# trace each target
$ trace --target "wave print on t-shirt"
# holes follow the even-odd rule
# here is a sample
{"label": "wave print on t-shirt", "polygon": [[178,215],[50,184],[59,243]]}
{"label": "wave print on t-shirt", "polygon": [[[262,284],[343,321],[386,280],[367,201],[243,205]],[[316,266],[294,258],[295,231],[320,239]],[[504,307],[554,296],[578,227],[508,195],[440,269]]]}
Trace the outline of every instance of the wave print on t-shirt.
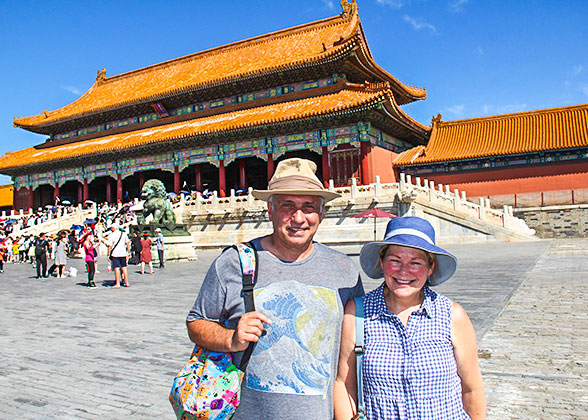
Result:
{"label": "wave print on t-shirt", "polygon": [[332,369],[332,359],[335,334],[339,321],[336,291],[323,287],[308,285],[295,281],[286,281],[272,284],[264,288],[256,289],[255,294],[256,307],[272,320],[272,325],[266,328],[266,333],[257,344],[246,373],[248,387],[255,390],[289,394],[322,395],[326,392]]}

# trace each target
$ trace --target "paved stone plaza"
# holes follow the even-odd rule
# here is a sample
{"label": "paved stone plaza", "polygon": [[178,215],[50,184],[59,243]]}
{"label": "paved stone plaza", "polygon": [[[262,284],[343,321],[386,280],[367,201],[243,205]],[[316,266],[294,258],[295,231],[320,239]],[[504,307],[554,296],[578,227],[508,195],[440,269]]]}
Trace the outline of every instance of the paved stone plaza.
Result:
{"label": "paved stone plaza", "polygon": [[[154,275],[141,276],[131,265],[131,288],[115,290],[107,286],[113,278],[102,261],[96,279],[98,289],[86,289],[82,260],[69,261],[80,270],[77,278],[36,280],[30,264],[7,264],[0,278],[2,285],[0,296],[0,347],[3,353],[0,368],[0,419],[174,419],[167,397],[173,376],[187,359],[191,350],[184,323],[185,317],[194,300],[205,272],[218,251],[202,251],[197,262],[171,263]],[[487,393],[489,419],[588,419],[588,293],[584,288],[588,275],[588,239],[511,243],[492,243],[446,246],[461,259],[457,276],[437,289],[464,305],[474,322],[482,356],[481,362]],[[343,249],[357,262],[359,247]],[[377,286],[378,282],[366,281],[366,290]]]}

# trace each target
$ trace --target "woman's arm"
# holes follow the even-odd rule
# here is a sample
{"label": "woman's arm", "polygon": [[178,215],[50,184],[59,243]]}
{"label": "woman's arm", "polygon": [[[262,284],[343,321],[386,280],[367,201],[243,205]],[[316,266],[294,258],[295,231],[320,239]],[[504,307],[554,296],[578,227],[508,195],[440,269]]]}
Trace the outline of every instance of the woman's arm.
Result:
{"label": "woman's arm", "polygon": [[355,301],[352,299],[346,303],[342,326],[340,347],[337,376],[334,385],[334,414],[335,420],[350,420],[356,412],[357,400],[356,356],[354,351],[356,338],[355,327]]}
{"label": "woman's arm", "polygon": [[451,321],[451,333],[455,359],[457,364],[457,372],[461,380],[463,405],[466,412],[472,420],[484,420],[486,417],[486,404],[484,388],[482,377],[478,361],[478,352],[475,333],[473,326],[465,310],[458,303],[453,303]]}

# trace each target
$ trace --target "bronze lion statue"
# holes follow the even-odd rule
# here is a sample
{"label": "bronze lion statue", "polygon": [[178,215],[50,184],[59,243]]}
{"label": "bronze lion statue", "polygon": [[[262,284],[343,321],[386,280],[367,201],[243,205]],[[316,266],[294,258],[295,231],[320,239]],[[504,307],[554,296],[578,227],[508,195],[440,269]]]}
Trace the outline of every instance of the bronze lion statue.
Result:
{"label": "bronze lion statue", "polygon": [[169,224],[175,224],[175,215],[166,194],[165,186],[160,180],[152,179],[144,183],[141,192],[141,196],[145,201],[143,205],[144,209],[141,219],[138,223],[144,223],[145,219],[151,214],[153,215],[153,220],[149,223],[158,225]]}

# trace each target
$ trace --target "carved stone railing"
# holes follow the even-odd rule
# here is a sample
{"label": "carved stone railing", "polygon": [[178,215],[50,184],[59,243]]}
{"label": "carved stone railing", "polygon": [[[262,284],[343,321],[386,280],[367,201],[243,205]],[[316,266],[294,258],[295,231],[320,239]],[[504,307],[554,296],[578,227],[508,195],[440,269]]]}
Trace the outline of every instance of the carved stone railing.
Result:
{"label": "carved stone railing", "polygon": [[416,193],[416,199],[427,201],[433,206],[450,208],[471,218],[476,218],[482,221],[516,231],[528,235],[534,235],[534,230],[529,228],[526,224],[523,219],[518,218],[513,215],[513,208],[510,206],[503,206],[502,210],[491,209],[489,200],[481,197],[478,204],[471,202],[466,199],[466,192],[455,189],[451,191],[449,186],[435,183],[425,179],[421,181],[420,177],[415,178],[414,184],[410,175],[400,174],[399,190],[401,194],[408,192]]}
{"label": "carved stone railing", "polygon": [[[16,224],[14,224],[14,229],[10,236],[33,235],[37,235],[42,232],[51,234],[63,229],[69,229],[72,225],[84,223],[82,222],[89,218],[93,218],[96,214],[96,209],[94,206],[85,209],[80,205],[71,209],[70,211],[63,208],[57,210],[56,213],[50,212],[47,215],[47,220],[41,223],[35,224],[29,227],[28,226],[21,228]],[[19,212],[11,211],[10,216],[7,216],[4,211],[1,217],[9,217],[15,219],[34,216],[34,212],[30,208],[28,212],[21,210]]]}
{"label": "carved stone railing", "polygon": [[[342,197],[327,203],[325,217],[335,217],[356,214],[368,207],[375,205],[397,206],[399,215],[415,214],[414,207],[419,205],[442,209],[463,218],[506,229],[524,235],[534,235],[534,230],[528,228],[523,220],[513,216],[513,208],[505,205],[502,210],[492,209],[486,199],[480,199],[478,204],[467,200],[465,192],[456,190],[450,191],[449,187],[418,178],[413,182],[411,176],[401,175],[398,183],[381,184],[377,175],[376,182],[368,185],[357,185],[357,180],[353,178],[350,186],[334,188],[333,181],[329,182],[329,190],[341,193]],[[233,189],[228,197],[218,197],[215,191],[209,198],[203,198],[199,193],[195,198],[188,200],[183,198],[174,207],[178,219],[190,225],[190,219],[197,223],[202,223],[206,220],[215,220],[221,217],[226,218],[242,217],[260,218],[266,210],[266,203],[254,198],[249,187],[248,195],[236,196]],[[349,210],[356,207],[355,211]]]}

